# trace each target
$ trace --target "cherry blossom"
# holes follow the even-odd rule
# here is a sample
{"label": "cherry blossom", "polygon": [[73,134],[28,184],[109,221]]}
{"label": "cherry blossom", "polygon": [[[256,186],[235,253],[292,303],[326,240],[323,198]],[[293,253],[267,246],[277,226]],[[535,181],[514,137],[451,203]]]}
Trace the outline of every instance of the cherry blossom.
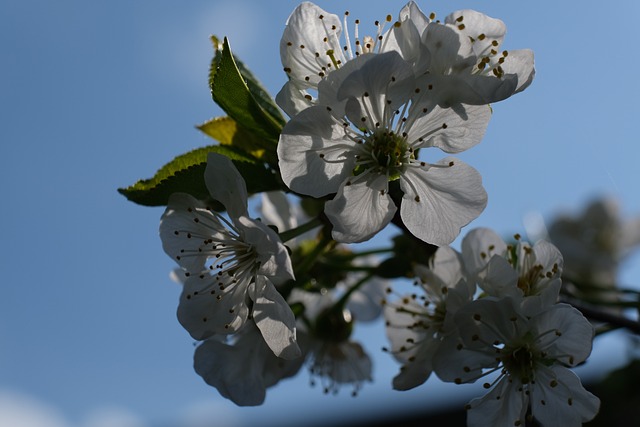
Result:
{"label": "cherry blossom", "polygon": [[516,300],[506,297],[499,300],[487,298],[475,301],[460,309],[456,314],[455,319],[460,335],[445,340],[434,360],[435,371],[441,379],[459,384],[474,382],[493,373],[498,373],[497,378],[485,383],[484,387],[491,390],[485,396],[472,400],[467,406],[467,426],[524,426],[528,414],[545,426],[579,426],[593,418],[599,410],[599,399],[584,389],[576,375],[568,369],[582,363],[590,354],[594,330],[591,324],[574,308],[566,304],[555,304],[535,313],[524,313]]}
{"label": "cherry blossom", "polygon": [[[450,157],[431,163],[418,159],[418,150],[436,147],[448,153],[458,153],[480,143],[490,117],[490,108],[486,106],[462,106],[455,109],[438,107],[428,95],[429,87],[420,85],[420,80],[415,78],[409,64],[394,51],[375,55],[362,55],[335,71],[319,83],[319,105],[306,109],[294,117],[283,129],[278,147],[279,163],[283,180],[293,191],[317,197],[338,193],[325,207],[325,212],[334,226],[332,234],[336,241],[350,243],[368,240],[390,222],[400,203],[400,215],[407,228],[418,238],[436,245],[449,244],[459,233],[461,228],[479,215],[487,204],[487,197],[478,172],[460,160]],[[390,184],[398,180],[400,192],[395,201],[390,193]]]}
{"label": "cherry blossom", "polygon": [[295,317],[275,286],[294,278],[292,266],[286,249],[275,232],[262,223],[247,216],[247,190],[243,179],[229,158],[210,152],[204,178],[213,199],[221,203],[227,210],[230,220],[200,201],[187,194],[177,193],[172,195],[161,221],[160,234],[165,252],[184,269],[185,280],[178,310],[178,319],[194,339],[202,340],[214,335],[237,333],[249,319],[254,322],[272,351],[278,356],[289,359],[297,358],[300,354],[295,335]]}

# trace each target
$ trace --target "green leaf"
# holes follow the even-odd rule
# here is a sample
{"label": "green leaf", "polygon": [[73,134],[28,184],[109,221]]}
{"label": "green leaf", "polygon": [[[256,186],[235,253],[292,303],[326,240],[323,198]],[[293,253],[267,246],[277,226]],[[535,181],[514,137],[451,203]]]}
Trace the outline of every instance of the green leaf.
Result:
{"label": "green leaf", "polygon": [[239,126],[231,117],[216,117],[196,127],[205,134],[218,141],[223,145],[235,147],[252,156],[258,159],[268,162],[275,168],[277,164],[277,157],[274,152],[272,143],[261,138]]}
{"label": "green leaf", "polygon": [[[164,166],[150,179],[141,180],[126,188],[121,188],[117,191],[134,203],[147,206],[165,206],[168,202],[169,196],[176,192],[182,192],[190,194],[196,198],[205,200],[211,198],[204,182],[204,175],[208,152],[217,152],[230,158],[246,181],[247,189],[250,194],[281,189],[274,173],[261,162],[238,149],[230,146],[217,145],[200,148],[179,156]],[[222,205],[213,206],[223,211]]]}
{"label": "green leaf", "polygon": [[209,74],[209,83],[213,99],[222,109],[242,127],[251,132],[274,143],[277,143],[280,132],[285,121],[267,92],[243,64],[235,60],[231,52],[228,40],[225,38],[221,48],[217,38],[211,37],[215,50]]}

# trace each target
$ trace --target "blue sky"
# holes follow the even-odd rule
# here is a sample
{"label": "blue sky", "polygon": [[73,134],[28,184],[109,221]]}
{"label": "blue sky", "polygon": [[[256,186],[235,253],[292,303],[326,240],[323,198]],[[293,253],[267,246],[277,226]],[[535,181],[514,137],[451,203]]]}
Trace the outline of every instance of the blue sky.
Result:
{"label": "blue sky", "polygon": [[[152,1],[4,0],[0,5],[0,182],[3,198],[0,256],[3,276],[0,286],[0,408],[17,407],[16,401],[36,404],[56,413],[58,427],[195,426],[200,412],[227,418],[229,425],[260,419],[274,420],[332,413],[345,418],[373,405],[387,411],[442,404],[448,397],[433,398],[432,383],[406,394],[392,391],[389,384],[398,367],[378,350],[384,343],[381,324],[363,328],[359,333],[374,358],[376,382],[366,387],[356,400],[347,395],[328,397],[309,387],[306,372],[272,390],[264,407],[239,410],[203,382],[192,370],[193,341],[174,318],[180,288],[168,279],[173,263],[162,251],[157,229],[162,209],[137,206],[125,200],[115,189],[153,175],[156,169],[176,155],[211,142],[193,126],[222,113],[211,100],[207,86],[207,70],[211,52],[208,35],[229,36],[232,48],[274,95],[285,81],[277,47],[286,18],[297,3],[290,1]],[[636,99],[639,94],[636,17],[640,12],[640,3],[633,0],[610,2],[432,1],[418,3],[426,13],[434,11],[441,17],[456,9],[473,8],[503,20],[508,27],[505,49],[530,48],[536,53],[537,76],[532,86],[523,93],[494,106],[494,115],[482,144],[459,156],[481,172],[490,199],[487,209],[471,226],[489,226],[506,235],[523,231],[523,218],[533,212],[549,218],[561,211],[576,212],[592,197],[606,193],[619,199],[625,216],[640,213],[637,124],[640,113]],[[341,15],[345,6],[365,23],[397,13],[404,1],[344,2],[318,1],[326,9]],[[640,283],[638,257],[623,270],[623,283]],[[597,371],[609,368],[594,361]]]}

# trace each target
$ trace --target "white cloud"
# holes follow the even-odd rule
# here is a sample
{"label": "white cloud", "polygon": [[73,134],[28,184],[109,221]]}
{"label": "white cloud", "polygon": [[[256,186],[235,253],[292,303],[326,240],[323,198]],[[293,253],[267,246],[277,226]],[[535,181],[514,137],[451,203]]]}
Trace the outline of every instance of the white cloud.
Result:
{"label": "white cloud", "polygon": [[[13,390],[0,389],[0,427],[75,427],[76,425],[68,421],[59,409],[31,395]],[[105,406],[90,412],[80,427],[146,427],[145,423],[131,412],[123,408]]]}
{"label": "white cloud", "polygon": [[214,425],[229,427],[239,427],[243,425],[240,419],[238,410],[232,407],[230,403],[212,399],[195,403],[185,409],[182,416],[176,425],[183,427],[210,427]]}
{"label": "white cloud", "polygon": [[115,407],[104,407],[92,411],[86,418],[83,424],[83,427],[145,427],[146,424],[139,418],[132,413],[123,408]]}
{"label": "white cloud", "polygon": [[71,427],[68,423],[57,409],[30,396],[22,393],[6,390],[0,390],[0,426],[5,427]]}

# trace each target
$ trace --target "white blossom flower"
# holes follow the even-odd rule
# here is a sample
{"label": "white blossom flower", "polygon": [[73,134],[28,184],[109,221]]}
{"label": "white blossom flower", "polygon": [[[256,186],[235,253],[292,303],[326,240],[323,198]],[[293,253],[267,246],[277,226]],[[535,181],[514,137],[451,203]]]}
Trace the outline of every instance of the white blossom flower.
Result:
{"label": "white blossom flower", "polygon": [[335,292],[324,290],[320,292],[309,292],[294,288],[289,298],[290,303],[301,303],[304,307],[304,312],[301,316],[299,329],[301,337],[305,338],[302,345],[307,356],[312,386],[319,382],[324,393],[337,394],[342,387],[350,385],[354,396],[358,393],[364,383],[372,381],[372,362],[368,355],[359,343],[350,339],[354,320],[349,309],[336,306],[337,298]]}
{"label": "white blossom flower", "polygon": [[599,399],[584,389],[576,375],[568,369],[584,361],[590,354],[594,330],[591,324],[574,308],[565,304],[555,304],[531,316],[524,313],[516,300],[506,297],[499,300],[483,299],[472,302],[459,310],[455,317],[460,336],[445,340],[434,360],[435,371],[442,380],[458,383],[472,382],[498,371],[498,377],[483,386],[491,391],[483,397],[472,400],[467,406],[468,426],[524,426],[528,411],[542,426],[579,426],[595,417],[599,408]]}
{"label": "white blossom flower", "polygon": [[333,200],[326,203],[325,212],[333,225],[333,236],[336,241],[352,243],[368,240],[390,222],[398,208],[389,193],[389,182],[398,180],[403,195],[400,210],[401,219],[412,234],[429,243],[442,246],[454,240],[461,228],[479,215],[487,204],[487,197],[478,172],[459,160],[449,157],[434,163],[418,160],[418,149],[437,147],[448,153],[458,153],[480,143],[490,117],[490,108],[486,106],[468,106],[459,104],[457,108],[440,108],[428,94],[429,88],[416,79],[409,65],[396,51],[374,55],[361,55],[332,73],[319,83],[319,105],[308,108],[291,119],[283,129],[278,147],[279,163],[283,180],[294,191],[316,197],[337,193]]}
{"label": "white blossom flower", "polygon": [[298,372],[304,361],[304,357],[299,357],[293,360],[287,360],[275,356],[264,340],[259,329],[253,324],[249,322],[237,333],[225,340],[227,336],[215,335],[201,343],[196,349],[194,357],[194,369],[204,380],[208,384],[216,388],[222,396],[232,401],[239,406],[253,406],[260,405],[265,401],[266,389],[276,384],[282,379],[293,376]]}
{"label": "white blossom flower", "polygon": [[507,51],[500,48],[507,28],[502,21],[472,10],[461,10],[448,15],[444,22],[431,21],[422,35],[422,43],[429,53],[429,61],[427,80],[433,87],[435,97],[444,105],[454,105],[459,103],[474,104],[486,104],[503,100],[523,90],[531,84],[535,74],[533,52],[527,49]]}
{"label": "white blossom flower", "polygon": [[525,299],[522,303],[526,306],[537,306],[531,310],[538,310],[542,307],[551,305],[557,302],[560,289],[562,283],[561,279],[563,260],[561,253],[554,245],[541,239],[532,246],[527,242],[521,240],[519,235],[515,235],[517,244],[508,246],[492,229],[480,228],[470,231],[464,238],[462,242],[462,254],[468,274],[488,296],[499,298],[507,296],[518,299]]}
{"label": "white blossom flower", "polygon": [[289,80],[276,97],[279,106],[292,117],[304,109],[317,103],[312,95],[320,81],[331,72],[341,67],[348,61],[364,53],[380,53],[395,50],[418,69],[424,72],[426,65],[425,51],[420,48],[420,38],[429,20],[412,0],[401,10],[399,19],[385,32],[385,26],[393,21],[390,14],[384,19],[375,23],[375,34],[359,37],[360,21],[356,19],[354,34],[350,34],[347,23],[349,12],[345,12],[342,24],[337,15],[328,12],[310,2],[304,2],[297,6],[288,19],[280,44],[280,54],[282,63]]}
{"label": "white blossom flower", "polygon": [[294,277],[288,252],[275,232],[262,223],[247,216],[247,192],[245,182],[229,158],[210,152],[205,173],[205,181],[211,196],[226,208],[230,221],[200,201],[187,194],[177,193],[172,195],[161,221],[160,232],[164,250],[184,269],[186,278],[178,309],[178,319],[193,338],[200,340],[219,334],[229,334],[238,332],[250,318],[257,326],[271,350],[278,356],[289,359],[299,357],[300,351],[295,340],[295,318],[290,308],[275,286]]}
{"label": "white blossom flower", "polygon": [[400,372],[393,380],[393,388],[399,390],[407,390],[420,385],[426,381],[433,370],[432,360],[442,341],[445,337],[456,332],[453,317],[457,310],[469,302],[473,296],[475,287],[465,281],[459,253],[446,246],[441,246],[434,254],[429,266],[416,265],[415,272],[418,279],[415,284],[420,286],[425,295],[415,293],[402,296],[396,301],[388,301],[384,308],[387,336],[391,345],[389,351],[402,365]]}

